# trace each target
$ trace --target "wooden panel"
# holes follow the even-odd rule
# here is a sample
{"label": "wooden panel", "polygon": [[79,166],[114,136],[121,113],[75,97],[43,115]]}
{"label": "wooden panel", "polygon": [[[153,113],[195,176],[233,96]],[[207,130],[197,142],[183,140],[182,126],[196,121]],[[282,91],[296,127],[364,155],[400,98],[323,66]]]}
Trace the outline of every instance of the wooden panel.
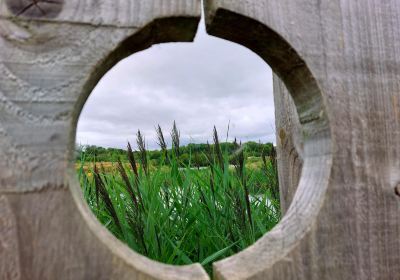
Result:
{"label": "wooden panel", "polygon": [[276,131],[276,139],[278,163],[278,172],[280,188],[280,199],[282,212],[286,213],[291,203],[298,186],[300,178],[303,162],[303,135],[301,126],[298,117],[295,105],[291,97],[283,82],[275,74],[273,79],[274,85],[274,99],[275,109]]}
{"label": "wooden panel", "polygon": [[17,223],[15,214],[12,210],[6,196],[1,195],[0,198],[0,265],[0,279],[7,279],[14,280],[21,279],[21,268],[18,239],[16,238],[17,234]]}
{"label": "wooden panel", "polygon": [[[7,5],[26,5],[29,1],[0,1],[0,120],[0,279],[166,279],[209,279],[208,275],[199,264],[179,267],[157,263],[132,251],[101,226],[84,202],[79,185],[75,177],[73,165],[68,160],[73,154],[75,142],[75,128],[80,111],[89,94],[100,78],[117,62],[128,55],[162,42],[193,41],[200,16],[200,1],[65,1],[61,11],[45,15],[32,11],[22,13],[19,17],[10,16]],[[45,9],[42,1],[37,1],[41,8]]]}
{"label": "wooden panel", "polygon": [[[400,218],[400,202],[393,189],[400,180],[400,125],[399,110],[400,88],[399,47],[400,35],[398,27],[400,11],[400,2],[394,0],[383,2],[378,0],[354,1],[267,0],[251,1],[207,0],[208,29],[210,33],[242,44],[252,49],[268,62],[291,93],[298,113],[303,135],[303,169],[299,184],[288,211],[280,224],[253,246],[237,255],[215,264],[216,279],[397,279],[400,274]],[[293,51],[301,61],[298,67],[308,69],[317,86],[310,86],[310,79],[303,75],[303,82],[293,62]],[[322,117],[327,123],[328,130],[323,137],[319,131],[321,126],[315,123]],[[321,97],[321,103],[314,102],[317,96]],[[320,106],[320,116],[317,111],[311,112]],[[286,48],[282,48],[282,41],[287,43]]]}
{"label": "wooden panel", "polygon": [[[400,38],[400,2],[396,0],[335,1],[297,0],[205,0],[208,32],[248,47],[269,63],[288,91],[280,83],[276,83],[277,125],[285,131],[278,134],[281,146],[281,181],[287,193],[283,195],[285,215],[280,223],[254,245],[237,255],[214,264],[216,279],[397,279],[400,274],[400,201],[394,190],[400,181]],[[143,0],[125,1],[65,0],[56,7],[38,3],[45,13],[35,10],[18,12],[29,0],[0,0],[0,159],[0,278],[18,279],[209,279],[200,265],[176,267],[156,263],[135,253],[118,241],[96,221],[84,203],[77,183],[72,174],[66,175],[74,144],[75,128],[80,110],[93,87],[106,71],[122,58],[160,42],[193,40],[200,14],[200,0]],[[284,158],[283,152],[295,147],[303,162],[300,179],[295,193],[299,170],[290,153]]]}
{"label": "wooden panel", "polygon": [[95,26],[124,27],[131,27],[136,28],[141,27],[147,24],[155,18],[159,18],[171,16],[180,16],[189,17],[198,16],[198,12],[200,8],[200,1],[192,0],[128,0],[63,0],[49,1],[54,3],[50,3],[47,1],[38,0],[36,5],[33,0],[2,0],[0,3],[0,16],[4,18],[13,18],[17,16],[20,18],[34,18],[38,20],[49,22],[72,23],[72,24],[81,23]]}
{"label": "wooden panel", "polygon": [[64,186],[64,177],[68,157],[72,154],[67,152],[68,144],[71,153],[74,149],[74,130],[81,109],[88,96],[98,81],[113,65],[126,56],[149,47],[153,44],[164,42],[191,41],[196,33],[198,17],[175,17],[173,12],[169,17],[156,19],[142,28],[117,28],[79,24],[38,22],[27,27],[25,21],[13,21],[3,20],[0,25],[0,50],[0,73],[1,77],[0,88],[0,157],[5,160],[0,161],[0,190],[9,192],[38,190],[45,187],[57,188]]}
{"label": "wooden panel", "polygon": [[[0,275],[15,275],[22,279],[144,279],[208,279],[200,265],[179,268],[154,262],[134,252],[117,240],[106,230],[100,226],[86,206],[82,206],[83,216],[79,213],[71,196],[71,192],[67,190],[46,190],[27,194],[10,194],[3,196],[0,200],[2,219],[7,227],[7,235],[2,235],[2,244],[7,244],[5,253],[8,252],[7,257],[2,258],[2,268]],[[93,221],[86,222],[84,216],[89,216]],[[2,277],[2,279],[19,279],[15,278]],[[101,231],[94,235],[94,230]],[[4,259],[8,262],[3,266]]]}

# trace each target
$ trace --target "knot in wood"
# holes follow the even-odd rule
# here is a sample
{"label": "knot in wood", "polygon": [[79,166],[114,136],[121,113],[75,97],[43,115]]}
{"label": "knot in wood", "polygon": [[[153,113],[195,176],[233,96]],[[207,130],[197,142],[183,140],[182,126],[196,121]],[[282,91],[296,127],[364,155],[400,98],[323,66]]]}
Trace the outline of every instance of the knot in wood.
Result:
{"label": "knot in wood", "polygon": [[54,18],[61,12],[64,0],[6,0],[7,8],[16,16],[20,16],[32,18]]}
{"label": "knot in wood", "polygon": [[394,190],[396,195],[399,196],[400,196],[400,183],[398,184],[397,185]]}

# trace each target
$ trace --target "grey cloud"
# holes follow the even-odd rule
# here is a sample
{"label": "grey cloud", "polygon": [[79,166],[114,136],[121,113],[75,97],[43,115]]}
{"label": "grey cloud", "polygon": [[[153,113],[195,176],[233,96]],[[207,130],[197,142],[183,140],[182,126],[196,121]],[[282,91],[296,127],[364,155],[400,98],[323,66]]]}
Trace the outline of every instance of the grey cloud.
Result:
{"label": "grey cloud", "polygon": [[84,107],[78,125],[77,142],[83,144],[93,144],[108,147],[125,147],[127,140],[133,141],[138,128],[146,135],[146,139],[150,148],[156,148],[154,127],[159,124],[164,128],[166,135],[170,128],[175,119],[182,134],[182,143],[203,142],[211,139],[212,129],[215,124],[221,135],[225,135],[230,121],[230,136],[246,140],[275,141],[274,114],[272,87],[272,72],[266,63],[248,49],[233,43],[206,35],[204,28],[201,24],[194,43],[173,43],[154,46],[148,50],[134,54],[119,63],[105,75],[96,87]]}

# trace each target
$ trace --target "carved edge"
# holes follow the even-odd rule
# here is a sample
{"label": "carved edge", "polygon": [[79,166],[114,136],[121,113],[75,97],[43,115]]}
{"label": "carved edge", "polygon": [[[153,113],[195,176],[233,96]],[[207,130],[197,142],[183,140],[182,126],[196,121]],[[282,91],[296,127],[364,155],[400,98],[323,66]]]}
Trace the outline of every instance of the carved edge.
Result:
{"label": "carved edge", "polygon": [[[124,41],[95,67],[96,70],[91,73],[87,80],[80,96],[74,108],[73,117],[70,134],[69,156],[72,158],[75,141],[76,125],[78,121],[80,112],[86,100],[97,83],[108,70],[119,61],[127,56],[148,48],[155,44],[167,42],[188,42],[193,41],[197,30],[197,26],[200,20],[200,16],[196,17],[175,17],[159,18],[154,20],[143,28]],[[210,279],[208,275],[200,264],[196,264],[184,266],[174,266],[156,262],[133,251],[115,237],[99,223],[84,201],[80,186],[73,168],[72,160],[69,165],[66,177],[66,183],[69,187],[79,211],[92,233],[110,250],[111,254],[120,260],[127,266],[149,277],[149,279],[166,279],[177,280],[181,279],[206,280]]]}
{"label": "carved edge", "polygon": [[[109,55],[93,65],[87,75],[87,80],[83,82],[82,92],[75,102],[74,108],[71,114],[71,119],[68,124],[69,132],[67,133],[69,138],[68,145],[65,158],[57,171],[58,176],[54,176],[54,172],[46,173],[40,170],[40,174],[34,171],[25,173],[21,172],[11,173],[6,170],[0,170],[0,193],[26,193],[40,191],[44,191],[48,189],[61,189],[66,188],[64,177],[68,162],[68,158],[71,160],[75,145],[75,131],[80,112],[85,102],[92,90],[105,73],[120,60],[131,54],[148,48],[154,44],[166,42],[190,42],[194,39],[200,17],[184,16],[180,17],[174,16],[164,18],[160,17],[155,19],[140,29],[133,29],[127,33],[125,28],[122,33],[126,34],[122,41],[115,49],[109,50]],[[3,130],[0,122],[0,136],[3,135],[4,146],[3,151],[10,151],[9,147],[13,148],[12,153],[19,154],[24,153],[24,158],[31,158],[30,154],[14,146],[12,139],[7,136],[7,131]],[[18,168],[10,168],[14,171]],[[200,16],[200,7],[198,13]],[[112,31],[113,29],[105,29]]]}
{"label": "carved edge", "polygon": [[[136,30],[129,36],[124,39],[116,49],[110,50],[110,54],[93,66],[81,91],[81,95],[76,102],[70,127],[69,148],[68,152],[70,160],[65,162],[66,166],[64,176],[60,185],[56,184],[44,183],[50,180],[46,176],[42,180],[36,181],[27,180],[17,177],[11,182],[16,184],[9,184],[12,189],[5,192],[12,193],[40,192],[45,189],[50,189],[69,188],[80,215],[85,221],[88,228],[93,234],[98,241],[105,245],[117,264],[124,267],[124,269],[119,269],[118,275],[122,277],[135,277],[138,273],[148,279],[184,279],[207,280],[210,278],[200,264],[195,264],[187,266],[175,266],[163,264],[151,260],[134,252],[118,240],[101,225],[94,216],[84,201],[74,170],[72,158],[72,154],[75,143],[75,133],[77,121],[82,107],[93,88],[104,74],[121,59],[138,51],[148,48],[154,44],[166,42],[192,41],[196,33],[198,23],[200,20],[200,5],[196,16],[178,16],[156,17],[147,25],[143,28]],[[22,188],[18,188],[18,184],[21,184],[21,179],[24,186],[30,186],[29,189]],[[0,194],[4,192],[4,190],[0,190]],[[78,246],[85,246],[85,244],[81,244]]]}
{"label": "carved edge", "polygon": [[[267,62],[278,76],[284,81],[294,99],[305,134],[304,142],[304,164],[298,188],[291,204],[286,214],[278,225],[253,245],[238,254],[218,262],[214,263],[214,279],[251,279],[268,275],[267,270],[284,259],[303,239],[312,228],[322,207],[328,187],[332,164],[332,152],[331,133],[321,89],[305,62],[286,40],[276,31],[262,23],[229,9],[228,4],[220,5],[219,0],[207,0],[205,3],[207,30],[209,34],[239,43],[252,50]],[[318,116],[311,119],[306,116]]]}
{"label": "carved edge", "polygon": [[136,0],[122,1],[123,5],[113,0],[98,0],[98,1],[84,0],[0,0],[0,19],[7,19],[13,21],[28,21],[62,23],[121,28],[140,28],[156,17],[167,17],[172,15],[196,17],[200,8],[201,0]]}
{"label": "carved edge", "polygon": [[89,229],[97,238],[99,242],[103,243],[114,257],[119,259],[122,263],[140,273],[149,277],[149,279],[182,280],[188,279],[199,280],[209,280],[209,276],[201,265],[197,263],[192,265],[180,266],[169,265],[154,261],[146,257],[135,252],[109,232],[97,219],[84,201],[83,195],[78,182],[74,171],[71,168],[68,172],[69,187],[73,198],[81,215]]}

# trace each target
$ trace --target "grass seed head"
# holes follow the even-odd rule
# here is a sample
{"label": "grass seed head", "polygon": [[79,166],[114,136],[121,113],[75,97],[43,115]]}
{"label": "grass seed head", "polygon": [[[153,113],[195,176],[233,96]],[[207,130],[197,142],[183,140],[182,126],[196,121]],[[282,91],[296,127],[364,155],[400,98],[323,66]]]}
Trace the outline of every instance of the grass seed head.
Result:
{"label": "grass seed head", "polygon": [[222,152],[220,144],[216,127],[214,126],[213,134],[214,146],[215,153],[218,161],[218,163],[221,169],[224,170],[224,164]]}
{"label": "grass seed head", "polygon": [[174,120],[172,131],[171,129],[172,147],[174,151],[176,156],[179,157],[180,155],[180,133],[178,129],[177,128],[176,123]]}
{"label": "grass seed head", "polygon": [[147,154],[144,136],[143,137],[140,131],[141,130],[138,130],[137,135],[137,145],[139,150],[140,160],[144,171],[147,176],[149,173],[149,168],[147,158]]}

